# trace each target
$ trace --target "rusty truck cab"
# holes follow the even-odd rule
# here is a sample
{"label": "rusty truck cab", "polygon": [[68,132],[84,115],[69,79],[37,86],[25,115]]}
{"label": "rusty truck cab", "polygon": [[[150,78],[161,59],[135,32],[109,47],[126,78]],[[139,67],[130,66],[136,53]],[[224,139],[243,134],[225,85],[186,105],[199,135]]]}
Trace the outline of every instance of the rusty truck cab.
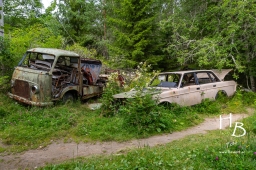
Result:
{"label": "rusty truck cab", "polygon": [[[14,70],[11,82],[11,92],[7,94],[12,98],[20,102],[31,105],[41,106],[52,105],[54,101],[71,99],[80,97],[87,98],[83,96],[93,96],[101,93],[103,89],[99,86],[97,81],[101,66],[101,62],[97,60],[87,59],[83,59],[76,53],[64,50],[47,48],[34,48],[27,51],[18,65]],[[96,87],[96,93],[94,92]],[[85,91],[87,90],[89,94]]]}

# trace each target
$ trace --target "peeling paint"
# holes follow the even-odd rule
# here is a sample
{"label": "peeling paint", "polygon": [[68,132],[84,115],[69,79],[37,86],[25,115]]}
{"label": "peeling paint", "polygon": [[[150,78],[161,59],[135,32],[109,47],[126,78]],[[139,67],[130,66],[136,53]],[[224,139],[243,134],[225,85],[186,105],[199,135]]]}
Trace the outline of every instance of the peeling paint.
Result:
{"label": "peeling paint", "polygon": [[[198,104],[202,102],[206,98],[214,100],[219,91],[224,92],[227,96],[231,96],[235,93],[237,85],[235,81],[222,81],[224,74],[228,74],[228,71],[224,71],[224,73],[220,72],[218,74],[222,76],[221,79],[213,72],[215,71],[207,70],[187,70],[189,71],[166,72],[161,73],[153,78],[149,84],[149,86],[142,91],[142,95],[149,92],[152,95],[153,99],[157,99],[159,103],[176,103],[182,106],[188,106]],[[136,91],[131,91],[127,92],[113,95],[114,99],[121,99],[132,98],[136,95]],[[158,90],[159,91],[157,94],[151,93]]]}
{"label": "peeling paint", "polygon": [[[78,54],[68,51],[55,49],[41,48],[33,48],[35,49],[28,50],[26,54],[22,59],[19,64],[15,69],[13,73],[12,80],[12,86],[11,93],[8,93],[9,97],[26,104],[40,106],[51,105],[53,101],[60,100],[66,92],[71,92],[78,97],[83,98],[88,98],[99,95],[103,92],[102,84],[106,81],[101,81],[99,76],[102,64],[101,61],[92,59],[82,59]],[[40,89],[37,91],[32,91],[32,87],[35,89]]]}

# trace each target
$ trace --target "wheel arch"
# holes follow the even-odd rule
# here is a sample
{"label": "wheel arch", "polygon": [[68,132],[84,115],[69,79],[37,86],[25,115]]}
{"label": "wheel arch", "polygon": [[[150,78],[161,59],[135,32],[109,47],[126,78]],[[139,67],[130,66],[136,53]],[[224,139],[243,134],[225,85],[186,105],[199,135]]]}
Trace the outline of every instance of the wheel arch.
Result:
{"label": "wheel arch", "polygon": [[217,94],[216,92],[215,100],[220,97],[218,96],[221,94],[226,97],[228,96],[226,91],[224,90],[218,90]]}
{"label": "wheel arch", "polygon": [[70,87],[66,87],[66,89],[65,87],[61,93],[60,98],[64,98],[63,97],[66,93],[70,93],[75,97],[73,98],[78,98],[79,94],[78,90],[75,88]]}

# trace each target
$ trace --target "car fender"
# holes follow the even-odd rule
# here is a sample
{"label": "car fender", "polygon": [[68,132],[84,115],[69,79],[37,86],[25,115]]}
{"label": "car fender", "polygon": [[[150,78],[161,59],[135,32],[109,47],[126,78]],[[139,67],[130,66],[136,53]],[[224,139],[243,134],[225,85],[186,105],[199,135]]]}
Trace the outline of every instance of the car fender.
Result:
{"label": "car fender", "polygon": [[60,95],[60,99],[61,98],[65,95],[64,94],[70,91],[74,92],[78,94],[79,94],[78,87],[79,86],[67,86],[69,87],[65,87],[62,91]]}

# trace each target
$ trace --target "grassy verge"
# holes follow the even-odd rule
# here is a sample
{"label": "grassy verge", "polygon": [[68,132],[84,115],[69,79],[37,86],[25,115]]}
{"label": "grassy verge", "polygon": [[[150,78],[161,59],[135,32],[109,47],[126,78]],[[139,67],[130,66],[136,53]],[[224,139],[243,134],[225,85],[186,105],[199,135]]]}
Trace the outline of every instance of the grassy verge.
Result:
{"label": "grassy verge", "polygon": [[99,156],[88,158],[80,158],[58,165],[51,165],[40,169],[48,170],[53,169],[153,169],[226,169],[255,169],[256,165],[256,136],[253,132],[256,124],[256,113],[252,116],[247,118],[242,121],[247,132],[245,136],[239,138],[231,136],[233,133],[235,127],[225,130],[218,130],[212,131],[206,134],[201,134],[189,136],[181,140],[175,141],[163,146],[159,146],[151,148],[147,147],[130,151],[125,154],[119,154],[107,156]]}
{"label": "grassy verge", "polygon": [[[208,116],[232,112],[233,113],[238,113],[245,112],[245,108],[249,106],[254,106],[255,94],[245,93],[246,94],[237,93],[232,99],[222,98],[215,102],[206,101],[199,105],[191,107],[180,107],[164,108],[160,107],[155,110],[155,106],[150,106],[154,112],[150,113],[151,117],[148,119],[147,112],[145,112],[146,118],[161,127],[163,123],[169,124],[164,129],[156,128],[151,124],[145,128],[150,129],[141,133],[135,128],[131,124],[127,124],[127,120],[137,120],[133,117],[128,118],[124,107],[122,113],[109,117],[101,115],[104,110],[91,111],[85,104],[75,103],[67,106],[63,105],[59,105],[47,108],[25,107],[18,104],[4,95],[0,95],[0,140],[1,138],[0,152],[20,152],[25,150],[32,149],[47,145],[52,141],[59,140],[59,139],[89,142],[98,141],[125,141],[136,138],[141,138],[159,134],[182,130],[198,124],[203,121],[203,118]],[[135,113],[134,117],[138,111],[133,109],[135,108],[133,107],[128,108]],[[158,118],[158,114],[162,116],[160,121],[154,121]],[[144,127],[149,122],[144,123],[142,127]],[[142,109],[148,109],[147,107]],[[136,109],[141,109],[140,107]]]}

